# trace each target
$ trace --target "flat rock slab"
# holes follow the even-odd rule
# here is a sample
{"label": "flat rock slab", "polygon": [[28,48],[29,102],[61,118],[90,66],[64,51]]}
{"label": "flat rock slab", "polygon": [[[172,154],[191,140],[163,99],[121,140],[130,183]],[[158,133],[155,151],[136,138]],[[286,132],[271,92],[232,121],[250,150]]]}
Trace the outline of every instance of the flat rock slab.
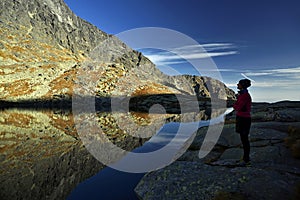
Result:
{"label": "flat rock slab", "polygon": [[[225,124],[223,128],[222,132],[217,142],[217,145],[227,147],[233,147],[237,146],[241,144],[240,140],[240,136],[235,131],[235,125],[233,124]],[[197,134],[193,142],[190,147],[190,149],[197,150],[199,150],[203,142],[204,138],[207,133],[208,128],[206,127],[201,127],[197,132]]]}
{"label": "flat rock slab", "polygon": [[[252,161],[253,162],[257,163],[262,162],[275,162],[281,158],[280,147],[278,146],[267,146],[263,147],[253,147],[251,148],[250,157]],[[226,149],[220,157],[219,160],[228,160],[232,159],[235,160],[239,160],[242,158],[243,154],[243,149],[241,148],[228,148],[230,149]]]}
{"label": "flat rock slab", "polygon": [[214,162],[211,162],[210,165],[214,166],[218,166],[233,167],[239,167],[243,166],[238,162],[241,160],[237,159],[221,159]]}
{"label": "flat rock slab", "polygon": [[[159,170],[146,174],[134,190],[140,198],[149,200],[156,199],[213,199],[219,192],[232,193],[237,193],[248,199],[277,199],[279,200],[292,198],[294,194],[294,185],[300,180],[299,176],[281,173],[275,170],[255,168],[256,167],[240,167],[230,168],[222,166],[210,166],[196,162],[187,162],[177,161],[163,170]],[[229,163],[234,161],[228,161]]]}
{"label": "flat rock slab", "polygon": [[243,155],[243,149],[239,148],[230,148],[226,150],[225,150],[222,155],[221,154],[220,160],[225,160],[229,159],[240,160]]}
{"label": "flat rock slab", "polygon": [[264,140],[281,140],[287,137],[287,133],[277,130],[275,130],[271,128],[261,128],[257,127],[254,123],[254,125],[252,125],[250,132],[250,139],[251,141]]}
{"label": "flat rock slab", "polygon": [[239,162],[243,155],[243,151],[240,139],[239,134],[235,133],[235,124],[225,124],[221,135],[216,145],[209,155],[202,159],[198,159],[198,153],[208,128],[200,128],[191,146],[177,161],[162,169],[146,174],[134,190],[140,199],[213,199],[217,198],[226,199],[226,195],[231,197],[227,199],[246,199],[250,200],[263,199],[273,199],[277,200],[288,199],[298,199],[299,192],[297,192],[300,182],[300,160],[293,158],[291,153],[284,143],[289,127],[300,127],[299,122],[268,122],[252,123],[250,138],[251,152],[250,150],[251,166],[243,166]]}

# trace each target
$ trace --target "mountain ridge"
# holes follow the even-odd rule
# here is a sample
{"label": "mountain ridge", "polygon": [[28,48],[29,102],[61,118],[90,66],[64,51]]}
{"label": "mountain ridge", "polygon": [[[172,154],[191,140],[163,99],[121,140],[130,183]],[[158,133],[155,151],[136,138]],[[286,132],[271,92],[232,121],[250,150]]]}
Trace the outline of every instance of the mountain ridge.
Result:
{"label": "mountain ridge", "polygon": [[[17,0],[15,1],[1,1],[0,6],[2,11],[1,14],[0,28],[1,33],[0,44],[1,77],[0,90],[3,91],[0,99],[4,100],[15,101],[38,98],[39,99],[67,98],[72,96],[74,84],[81,66],[92,54],[95,49],[100,43],[113,37],[97,28],[97,27],[75,15],[63,0],[49,0],[41,2],[37,0]],[[148,94],[161,93],[175,93],[179,94],[183,91],[191,95],[196,95],[203,97],[210,97],[210,92],[204,88],[200,91],[195,91],[194,86],[199,82],[193,82],[191,77],[187,82],[185,76],[172,77],[166,75],[159,71],[151,61],[139,52],[128,48],[123,56],[110,62],[98,63],[102,79],[98,80],[97,95],[103,96],[111,95],[112,88],[116,88],[117,83],[122,89],[114,94],[126,94],[139,93],[138,88],[146,85],[151,87]],[[235,99],[234,92],[226,87],[226,94],[222,94],[218,97],[222,99]],[[124,81],[118,84],[118,78],[126,76],[127,85]],[[215,88],[221,85],[207,77],[206,81],[218,84]],[[120,47],[126,45],[120,41],[116,42]],[[128,87],[129,82],[131,87]],[[204,84],[202,80],[201,85]]]}

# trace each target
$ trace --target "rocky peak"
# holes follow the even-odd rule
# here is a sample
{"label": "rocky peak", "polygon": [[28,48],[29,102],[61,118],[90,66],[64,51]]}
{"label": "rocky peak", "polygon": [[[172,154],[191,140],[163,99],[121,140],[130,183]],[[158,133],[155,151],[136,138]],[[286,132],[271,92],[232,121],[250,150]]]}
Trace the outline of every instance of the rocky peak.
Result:
{"label": "rocky peak", "polygon": [[[0,28],[0,66],[0,90],[1,92],[0,99],[14,101],[33,99],[51,99],[59,97],[66,98],[70,98],[73,93],[73,88],[78,72],[83,62],[85,62],[100,43],[114,37],[103,32],[93,25],[75,15],[62,0],[47,0],[43,1],[35,0],[16,0],[12,1],[6,0],[0,2],[1,13]],[[99,70],[99,77],[103,77],[97,80],[97,95],[103,96],[109,96],[115,88],[121,88],[114,93],[118,95],[138,94],[141,87],[144,94],[168,93],[196,95],[203,97],[211,97],[211,94],[205,84],[216,83],[211,90],[216,90],[221,84],[208,78],[198,78],[186,76],[171,77],[164,74],[157,69],[154,64],[140,53],[131,49],[116,38],[113,47],[126,49],[126,53],[118,58],[110,60],[101,60],[96,64]],[[234,98],[233,92],[226,87],[226,94],[221,94],[217,97],[224,99],[228,98],[230,99]],[[202,90],[195,90],[195,85],[200,84]],[[148,92],[144,88],[149,88]],[[142,87],[146,85],[150,87]]]}
{"label": "rocky peak", "polygon": [[27,29],[27,35],[31,36],[32,39],[47,43],[56,46],[68,49],[75,53],[87,54],[98,43],[106,38],[107,34],[103,32],[93,25],[77,17],[62,0],[47,0],[43,1],[35,0],[18,0],[14,1],[1,1],[0,6],[3,11],[1,14],[1,19],[2,23],[12,23],[12,26],[17,27],[23,27]]}

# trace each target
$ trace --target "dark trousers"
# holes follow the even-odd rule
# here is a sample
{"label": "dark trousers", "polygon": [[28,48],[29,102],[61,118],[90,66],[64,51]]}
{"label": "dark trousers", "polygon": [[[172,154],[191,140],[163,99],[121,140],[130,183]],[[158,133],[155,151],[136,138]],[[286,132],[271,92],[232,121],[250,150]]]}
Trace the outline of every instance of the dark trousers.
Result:
{"label": "dark trousers", "polygon": [[249,162],[250,160],[249,153],[250,155],[250,148],[249,135],[251,123],[251,118],[249,118],[237,116],[236,119],[236,133],[237,131],[240,135],[240,138],[242,143],[244,152],[243,159],[245,162]]}
{"label": "dark trousers", "polygon": [[245,162],[249,162],[250,160],[249,153],[250,155],[250,143],[248,137],[249,133],[240,133],[240,136],[243,147],[244,152],[243,159]]}

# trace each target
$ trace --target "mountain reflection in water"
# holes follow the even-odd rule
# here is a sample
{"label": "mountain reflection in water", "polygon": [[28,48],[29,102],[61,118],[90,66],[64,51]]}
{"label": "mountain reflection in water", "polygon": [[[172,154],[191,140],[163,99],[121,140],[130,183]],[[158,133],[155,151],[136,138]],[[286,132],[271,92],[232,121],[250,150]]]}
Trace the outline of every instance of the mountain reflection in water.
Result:
{"label": "mountain reflection in water", "polygon": [[[97,174],[81,183],[73,190],[68,199],[104,199],[138,199],[135,194],[134,191],[135,186],[137,185],[139,181],[146,173],[130,173],[122,171],[117,170],[110,167],[106,167]],[[194,113],[189,113],[190,117],[191,115],[192,122],[176,122],[177,116],[171,121],[163,125],[159,130],[159,131],[140,147],[134,149],[132,152],[139,153],[143,153],[152,152],[164,147],[173,140],[175,136],[178,132],[179,126],[185,125],[186,128],[192,124],[196,124],[198,128],[219,123],[223,121],[225,115],[233,111],[232,107],[227,109],[218,110],[218,114],[214,113],[214,117],[210,120],[199,120],[199,118],[194,117],[198,115]],[[187,137],[178,138],[184,140],[184,142],[174,143],[176,144],[184,144],[192,135],[186,135]],[[121,159],[126,159],[126,155],[125,157]],[[199,121],[195,121],[198,119]]]}
{"label": "mountain reflection in water", "polygon": [[[0,160],[1,164],[0,175],[0,193],[1,199],[41,199],[45,198],[54,199],[64,199],[68,197],[71,199],[80,199],[82,194],[86,198],[95,197],[103,199],[111,199],[122,197],[131,199],[135,198],[133,190],[134,187],[143,175],[143,173],[134,174],[122,172],[106,167],[92,156],[86,149],[82,143],[77,133],[74,122],[71,110],[50,109],[46,110],[41,109],[37,110],[31,109],[10,108],[1,110],[0,119],[0,132],[1,136],[0,151]],[[141,152],[150,152],[160,148],[167,144],[174,136],[182,118],[182,114],[152,114],[136,112],[120,113],[102,112],[98,112],[97,115],[99,125],[109,140],[120,147],[128,151]],[[190,121],[185,123],[198,123],[199,127],[208,125],[210,117],[215,118],[224,113],[226,109],[221,109],[216,112],[211,114],[209,110],[202,110],[198,113],[184,113]],[[134,137],[129,134],[130,131],[138,131],[136,127],[149,125],[150,124],[156,124],[155,129],[158,133],[154,132],[150,133],[148,138],[142,138]],[[124,123],[122,126],[123,130],[118,127],[121,120],[115,119],[117,116],[129,119],[139,126],[124,128]],[[161,128],[161,124],[166,124],[162,127]]]}

